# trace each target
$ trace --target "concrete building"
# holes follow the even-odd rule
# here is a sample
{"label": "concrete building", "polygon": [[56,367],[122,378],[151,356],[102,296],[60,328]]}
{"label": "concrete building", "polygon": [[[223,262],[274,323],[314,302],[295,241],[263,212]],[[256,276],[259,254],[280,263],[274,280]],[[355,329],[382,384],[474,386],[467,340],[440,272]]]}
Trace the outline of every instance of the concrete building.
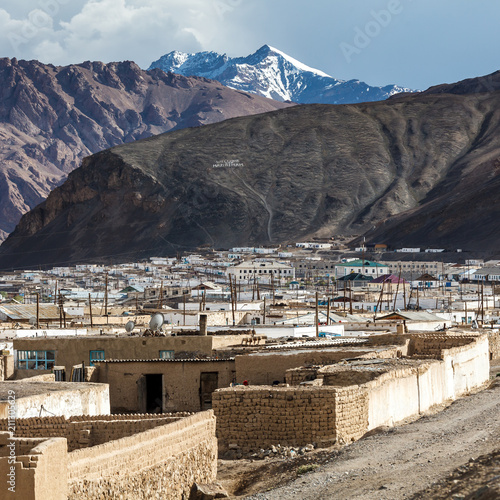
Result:
{"label": "concrete building", "polygon": [[293,267],[289,265],[272,261],[257,261],[246,261],[240,264],[228,268],[227,273],[235,277],[236,280],[252,283],[254,279],[258,282],[263,283],[271,283],[272,279],[272,275],[276,283],[280,283],[281,279],[284,281],[294,279],[295,275],[295,271]]}
{"label": "concrete building", "polygon": [[352,273],[361,274],[375,278],[385,274],[390,274],[387,265],[363,259],[358,259],[353,261],[337,264],[335,267],[335,277],[338,278],[346,276]]}

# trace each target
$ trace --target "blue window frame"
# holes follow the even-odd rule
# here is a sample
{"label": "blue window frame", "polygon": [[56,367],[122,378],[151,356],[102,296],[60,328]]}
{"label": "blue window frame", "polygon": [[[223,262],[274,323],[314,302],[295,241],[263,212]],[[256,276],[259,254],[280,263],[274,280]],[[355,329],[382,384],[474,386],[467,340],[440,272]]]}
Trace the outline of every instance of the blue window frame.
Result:
{"label": "blue window frame", "polygon": [[48,351],[18,351],[17,356],[17,369],[29,369],[50,370],[54,368],[55,362],[55,351],[50,350]]}
{"label": "blue window frame", "polygon": [[160,359],[174,359],[174,351],[172,350],[161,350],[160,349],[159,354]]}
{"label": "blue window frame", "polygon": [[96,361],[101,361],[105,360],[105,351],[103,350],[91,350],[90,353],[90,366],[94,366],[93,362]]}

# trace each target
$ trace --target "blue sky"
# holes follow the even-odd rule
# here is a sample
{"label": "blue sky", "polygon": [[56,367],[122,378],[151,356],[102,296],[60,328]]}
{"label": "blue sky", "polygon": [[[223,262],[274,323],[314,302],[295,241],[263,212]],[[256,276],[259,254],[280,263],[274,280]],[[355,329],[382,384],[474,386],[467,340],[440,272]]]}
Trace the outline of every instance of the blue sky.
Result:
{"label": "blue sky", "polygon": [[0,56],[40,60],[46,63],[62,65],[90,60],[114,61],[133,60],[144,68],[164,54],[173,50],[187,51],[212,50],[235,56],[248,55],[266,43],[280,49],[306,64],[341,79],[360,79],[372,85],[397,84],[416,89],[424,89],[432,85],[492,73],[500,68],[498,61],[500,6],[498,0],[217,0],[22,0],[0,0]]}

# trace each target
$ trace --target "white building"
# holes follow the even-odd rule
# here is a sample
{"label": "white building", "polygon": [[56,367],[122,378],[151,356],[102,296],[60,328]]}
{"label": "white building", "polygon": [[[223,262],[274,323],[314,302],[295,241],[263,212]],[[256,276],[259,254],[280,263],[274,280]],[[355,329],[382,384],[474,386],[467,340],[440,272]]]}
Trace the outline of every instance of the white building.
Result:
{"label": "white building", "polygon": [[273,275],[275,281],[280,282],[281,279],[288,280],[295,278],[295,270],[292,266],[277,262],[271,261],[246,261],[242,263],[228,268],[227,273],[233,275],[238,280],[248,281],[251,284],[254,280],[263,283],[270,283]]}

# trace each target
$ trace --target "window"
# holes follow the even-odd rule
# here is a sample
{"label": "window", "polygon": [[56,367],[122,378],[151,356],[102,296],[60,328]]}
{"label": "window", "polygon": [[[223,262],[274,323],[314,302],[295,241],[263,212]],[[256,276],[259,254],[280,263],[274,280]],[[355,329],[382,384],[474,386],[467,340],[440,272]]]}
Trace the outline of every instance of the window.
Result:
{"label": "window", "polygon": [[17,368],[20,369],[32,369],[49,370],[54,368],[55,362],[55,351],[18,351]]}
{"label": "window", "polygon": [[90,351],[90,366],[94,366],[93,362],[96,361],[103,361],[105,358],[105,351],[103,350],[92,350],[94,351]]}
{"label": "window", "polygon": [[174,351],[172,350],[161,350],[160,349],[159,354],[160,359],[174,359]]}

